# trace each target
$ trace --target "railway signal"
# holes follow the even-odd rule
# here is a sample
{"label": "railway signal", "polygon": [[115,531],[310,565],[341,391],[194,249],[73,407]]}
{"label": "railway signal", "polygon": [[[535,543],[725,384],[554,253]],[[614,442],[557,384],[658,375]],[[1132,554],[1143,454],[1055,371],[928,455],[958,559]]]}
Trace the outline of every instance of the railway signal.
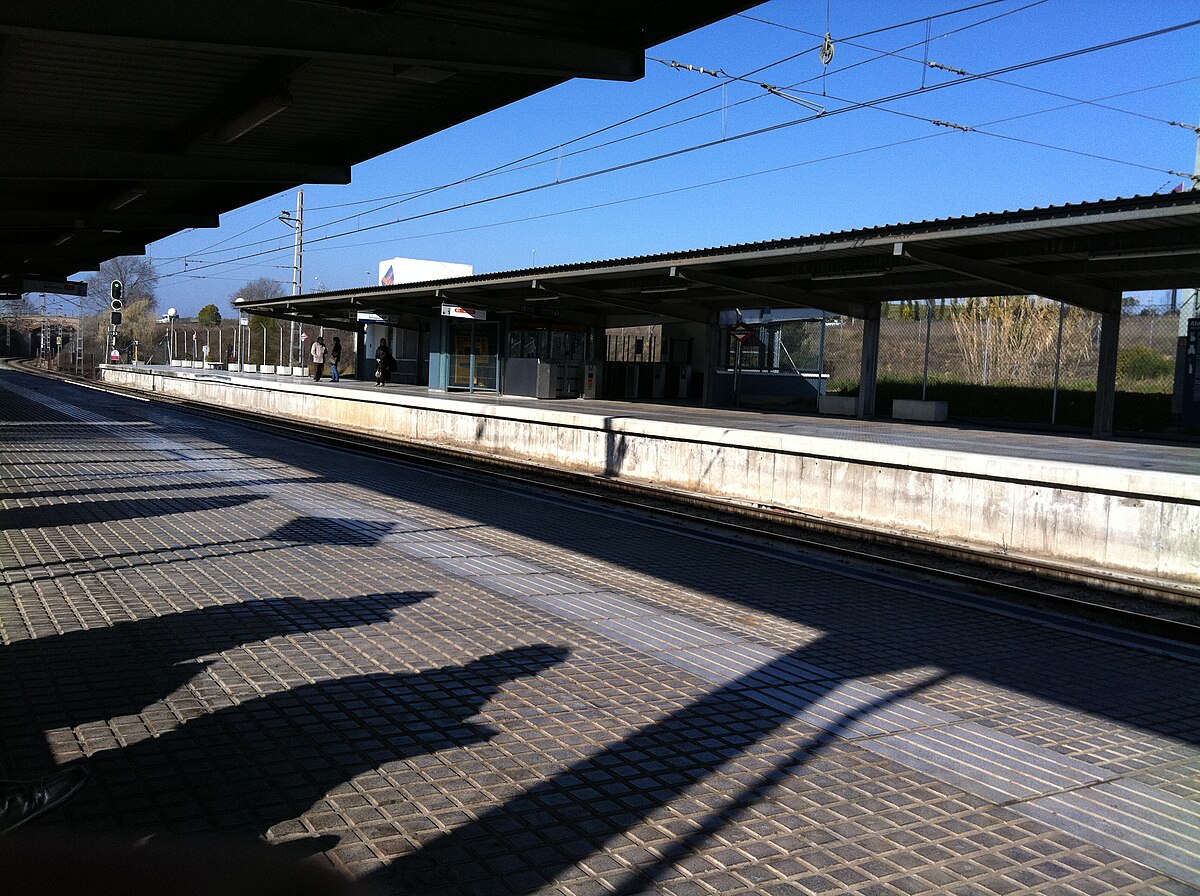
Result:
{"label": "railway signal", "polygon": [[119,326],[122,320],[123,298],[123,283],[119,280],[112,280],[110,288],[110,294],[111,324],[114,326]]}

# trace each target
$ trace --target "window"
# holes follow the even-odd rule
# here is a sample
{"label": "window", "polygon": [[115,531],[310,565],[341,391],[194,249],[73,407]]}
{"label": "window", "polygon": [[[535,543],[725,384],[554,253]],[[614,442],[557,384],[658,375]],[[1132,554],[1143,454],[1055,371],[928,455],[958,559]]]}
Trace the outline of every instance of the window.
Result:
{"label": "window", "polygon": [[820,361],[820,348],[822,340],[821,319],[816,318],[742,326],[750,329],[750,334],[741,344],[733,335],[733,327],[722,328],[725,342],[725,369],[734,370],[786,373],[818,372]]}

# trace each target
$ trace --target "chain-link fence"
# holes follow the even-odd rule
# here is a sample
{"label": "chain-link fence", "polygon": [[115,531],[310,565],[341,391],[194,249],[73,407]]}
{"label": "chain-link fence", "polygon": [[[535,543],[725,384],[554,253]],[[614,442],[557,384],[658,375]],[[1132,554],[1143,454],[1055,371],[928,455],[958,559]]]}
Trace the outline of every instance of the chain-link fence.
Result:
{"label": "chain-link fence", "polygon": [[[1089,426],[1093,410],[1100,335],[1100,314],[1032,297],[991,297],[948,303],[892,303],[884,306],[880,329],[878,407],[886,415],[891,398],[922,398],[951,401],[954,416]],[[1170,424],[1170,397],[1173,387],[1179,314],[1126,314],[1121,321],[1117,368],[1117,426],[1139,429],[1162,429]],[[863,321],[846,318],[825,330],[825,367],[832,391],[852,393],[858,386]]]}

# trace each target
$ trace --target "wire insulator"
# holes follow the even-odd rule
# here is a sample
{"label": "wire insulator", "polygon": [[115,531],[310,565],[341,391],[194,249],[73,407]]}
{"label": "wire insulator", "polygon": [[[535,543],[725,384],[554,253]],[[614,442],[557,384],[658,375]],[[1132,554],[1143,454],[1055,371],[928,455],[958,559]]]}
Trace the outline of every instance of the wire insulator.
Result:
{"label": "wire insulator", "polygon": [[974,130],[974,128],[967,126],[946,121],[940,120],[932,120],[931,123],[935,125],[952,129],[956,129],[965,132],[969,132]]}
{"label": "wire insulator", "polygon": [[833,61],[835,54],[835,46],[830,32],[827,32],[824,38],[820,57],[823,65],[827,66]]}
{"label": "wire insulator", "polygon": [[964,77],[969,74],[967,71],[933,61],[930,61],[926,64],[931,68],[942,70]]}

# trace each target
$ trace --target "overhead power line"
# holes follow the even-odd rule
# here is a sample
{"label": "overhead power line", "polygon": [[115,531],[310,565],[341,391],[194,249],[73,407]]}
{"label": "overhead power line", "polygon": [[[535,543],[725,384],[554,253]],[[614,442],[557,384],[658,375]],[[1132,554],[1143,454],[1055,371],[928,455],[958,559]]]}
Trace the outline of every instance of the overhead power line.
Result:
{"label": "overhead power line", "polygon": [[[310,207],[310,211],[347,207],[375,202],[399,200],[333,221],[311,227],[310,232],[341,223],[352,218],[375,213],[405,202],[488,177],[521,169],[528,162],[641,119],[709,93],[717,87],[710,87],[671,101],[541,150],[463,178],[424,189],[348,203]],[[982,0],[982,1],[933,15],[870,29],[851,36],[848,40],[871,36],[908,27],[916,23],[958,15],[999,4],[1009,0]],[[768,63],[736,78],[749,79],[760,73],[822,49],[822,43]],[[1021,10],[1014,10],[983,21],[989,22]],[[618,140],[580,151],[589,151],[613,144]],[[207,251],[202,250],[187,257],[194,257]],[[663,128],[656,128],[642,133],[653,133]],[[260,241],[246,246],[261,245],[267,241]],[[1048,0],[1038,0],[1032,6]]]}
{"label": "overhead power line", "polygon": [[[531,162],[548,152],[565,147],[629,123],[654,113],[710,92],[716,88],[707,88],[679,99],[572,139],[549,149],[530,154],[518,160],[488,169],[484,172],[446,184],[441,184],[428,188],[384,198],[398,200],[309,228],[310,233],[329,228],[343,222],[381,211],[449,188],[503,173],[511,173],[544,164],[549,160]],[[654,133],[713,114],[711,110],[699,114],[682,118],[598,144],[585,147],[558,156],[559,160],[574,157]],[[723,78],[754,83],[753,76],[775,66],[821,49],[821,45],[817,45],[754,70],[743,76],[736,76],[721,72]],[[1048,1],[1035,0],[1023,6],[980,21],[966,24],[946,33],[958,33],[1020,12]],[[929,17],[938,18],[955,15],[981,8],[995,5],[1006,0],[989,0]],[[919,19],[868,30],[852,38],[874,35],[905,27],[927,19]],[[232,247],[228,251],[264,245],[274,240],[268,239]],[[814,111],[824,111],[824,107],[788,96],[787,99],[794,99]],[[781,95],[784,89],[762,83],[763,88]],[[872,60],[856,62],[847,68],[855,68]],[[191,253],[188,257],[196,257],[198,253]],[[918,44],[914,44],[902,49],[908,49]],[[738,105],[752,100],[742,100]]]}
{"label": "overhead power line", "polygon": [[[535,221],[642,201],[759,177],[901,146],[950,136],[948,131],[941,130],[936,132],[819,157],[789,164],[628,197],[548,212],[463,227],[407,235],[398,239],[410,241]],[[1158,84],[1097,98],[1097,100],[1113,99],[1190,81],[1200,80],[1200,75],[1190,78]],[[339,251],[349,248],[394,243],[397,237],[381,240],[360,241],[346,245],[315,247],[312,251]],[[985,122],[977,127],[983,128],[1015,120],[1049,113],[1067,107],[1059,106],[1052,109],[1034,111]],[[204,279],[203,274],[192,279]],[[250,265],[239,265],[239,269]]]}
{"label": "overhead power line", "polygon": [[[471,202],[437,209],[407,217],[313,238],[310,243],[322,242],[368,231],[532,193],[556,186],[577,182],[702,150],[713,146],[777,131],[821,118],[865,108],[875,108],[900,99],[1056,62],[1062,61],[1187,29],[1200,24],[1200,19],[1187,22],[1054,55],[1007,66],[988,72],[975,74],[945,82],[856,103],[824,112],[760,128],[717,140],[704,142],[584,173],[573,177],[480,198]],[[203,265],[201,269],[263,256],[282,250],[274,249]],[[1168,170],[1138,165],[1152,170],[1174,173]]]}

